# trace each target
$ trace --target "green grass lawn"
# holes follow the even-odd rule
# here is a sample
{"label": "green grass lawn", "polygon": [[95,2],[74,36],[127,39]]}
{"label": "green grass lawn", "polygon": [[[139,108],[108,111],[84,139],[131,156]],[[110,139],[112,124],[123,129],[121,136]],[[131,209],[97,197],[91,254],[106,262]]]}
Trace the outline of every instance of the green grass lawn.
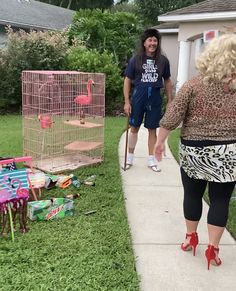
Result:
{"label": "green grass lawn", "polygon": [[[228,225],[227,223],[227,228],[234,238],[236,239],[236,190],[235,190],[232,196],[232,198],[230,202],[229,214]],[[172,131],[168,139],[168,143],[172,153],[178,162],[178,148],[180,132],[180,129],[175,129],[177,130]],[[209,203],[209,201],[207,191],[204,196],[205,200]]]}
{"label": "green grass lawn", "polygon": [[[82,185],[79,190],[81,197],[75,200],[75,212],[74,216],[59,220],[44,222],[29,222],[30,231],[24,235],[17,233],[15,243],[11,242],[10,236],[0,237],[0,290],[8,291],[17,290],[23,291],[44,290],[79,290],[83,291],[112,290],[138,290],[138,278],[135,268],[135,262],[124,203],[118,156],[118,144],[120,137],[126,126],[126,118],[106,118],[105,137],[105,161],[100,165],[79,169],[72,172],[82,180],[93,174],[97,175],[95,187]],[[20,116],[0,116],[1,130],[0,156],[22,156],[22,125]],[[64,190],[56,188],[52,190],[44,190],[42,198],[57,197],[62,197],[67,194],[75,194],[76,190],[71,186]],[[90,215],[84,215],[91,210],[97,211]]]}

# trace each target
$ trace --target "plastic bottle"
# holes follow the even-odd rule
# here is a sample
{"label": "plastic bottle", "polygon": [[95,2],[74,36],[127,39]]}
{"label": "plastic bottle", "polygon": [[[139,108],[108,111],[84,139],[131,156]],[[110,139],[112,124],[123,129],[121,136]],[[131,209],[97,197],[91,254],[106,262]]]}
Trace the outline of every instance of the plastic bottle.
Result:
{"label": "plastic bottle", "polygon": [[93,175],[91,176],[86,179],[85,179],[83,183],[86,185],[93,186],[95,185],[96,175]]}
{"label": "plastic bottle", "polygon": [[70,174],[69,177],[70,177],[72,181],[72,185],[77,188],[79,188],[81,183],[80,182],[78,178],[73,174]]}

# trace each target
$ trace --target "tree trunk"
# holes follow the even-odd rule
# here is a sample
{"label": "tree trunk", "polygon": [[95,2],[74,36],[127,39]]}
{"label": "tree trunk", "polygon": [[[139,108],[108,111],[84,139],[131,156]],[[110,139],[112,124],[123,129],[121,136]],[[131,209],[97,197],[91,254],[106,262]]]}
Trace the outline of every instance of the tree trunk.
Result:
{"label": "tree trunk", "polygon": [[67,9],[70,9],[71,8],[72,0],[69,0],[67,7]]}

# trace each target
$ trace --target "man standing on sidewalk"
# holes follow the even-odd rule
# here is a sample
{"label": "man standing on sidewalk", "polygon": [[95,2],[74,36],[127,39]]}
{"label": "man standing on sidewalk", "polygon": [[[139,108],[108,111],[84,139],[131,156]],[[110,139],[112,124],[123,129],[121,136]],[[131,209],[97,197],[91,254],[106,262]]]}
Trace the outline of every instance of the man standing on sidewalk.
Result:
{"label": "man standing on sidewalk", "polygon": [[[147,29],[141,36],[141,44],[138,53],[130,59],[125,72],[124,86],[123,91],[125,100],[124,111],[129,116],[130,132],[129,137],[128,154],[126,166],[128,170],[133,164],[135,147],[138,139],[138,133],[144,117],[144,127],[148,129],[148,150],[149,154],[148,159],[148,167],[153,171],[158,172],[161,170],[158,165],[154,157],[153,152],[156,141],[156,130],[159,126],[159,122],[162,116],[162,98],[159,90],[163,87],[163,81],[168,104],[172,99],[172,83],[170,79],[170,68],[168,59],[161,53],[161,37],[159,32],[155,29]],[[133,90],[131,99],[130,101],[131,86]]]}

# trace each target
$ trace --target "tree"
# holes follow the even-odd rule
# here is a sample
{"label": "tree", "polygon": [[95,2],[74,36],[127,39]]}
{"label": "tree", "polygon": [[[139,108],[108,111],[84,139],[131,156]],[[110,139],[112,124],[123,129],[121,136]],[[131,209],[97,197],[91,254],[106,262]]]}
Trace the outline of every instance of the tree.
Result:
{"label": "tree", "polygon": [[118,12],[112,13],[107,10],[103,11],[99,9],[91,10],[85,9],[77,12],[75,16],[69,33],[72,39],[78,39],[84,43],[88,49],[95,49],[101,53],[106,50],[113,54],[116,63],[123,67],[128,57],[130,57],[133,51],[139,34],[142,28],[138,17],[133,14],[125,12]]}
{"label": "tree", "polygon": [[132,2],[130,2],[126,0],[124,1],[118,2],[110,8],[109,8],[111,12],[123,12],[121,11],[126,12],[133,13],[133,14],[137,15],[137,5],[136,5]]}
{"label": "tree", "polygon": [[73,10],[77,10],[87,8],[93,9],[97,8],[104,9],[111,7],[114,3],[114,0],[38,0],[38,1],[54,5],[66,8]]}
{"label": "tree", "polygon": [[117,3],[118,4],[127,3],[129,1],[127,0],[118,0]]}
{"label": "tree", "polygon": [[205,1],[203,0],[134,0],[134,3],[137,5],[138,9],[138,13],[143,20],[144,20],[144,24],[147,26],[157,25],[158,21],[158,16],[167,12],[181,8],[200,2]]}

